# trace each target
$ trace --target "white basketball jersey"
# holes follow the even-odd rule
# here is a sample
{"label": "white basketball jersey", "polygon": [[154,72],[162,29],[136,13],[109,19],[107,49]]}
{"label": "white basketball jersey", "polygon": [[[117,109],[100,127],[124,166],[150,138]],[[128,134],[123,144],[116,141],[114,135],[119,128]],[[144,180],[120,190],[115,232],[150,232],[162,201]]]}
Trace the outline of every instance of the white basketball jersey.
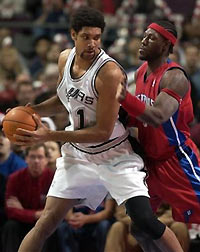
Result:
{"label": "white basketball jersey", "polygon": [[[79,78],[73,79],[71,75],[72,63],[74,59],[75,55],[75,48],[73,48],[70,53],[66,62],[64,71],[63,78],[57,89],[58,96],[63,104],[66,108],[69,113],[70,126],[64,130],[77,130],[83,128],[91,127],[95,125],[96,121],[96,109],[98,97],[97,91],[95,87],[95,80],[98,73],[100,69],[106,62],[111,61],[117,62],[105,53],[102,49],[86,72]],[[105,143],[70,143],[75,147],[82,151],[89,153],[95,153],[103,151],[109,147],[106,145],[112,146],[117,143],[123,139],[127,138],[128,133],[126,131],[123,125],[117,120],[112,134],[109,141]]]}

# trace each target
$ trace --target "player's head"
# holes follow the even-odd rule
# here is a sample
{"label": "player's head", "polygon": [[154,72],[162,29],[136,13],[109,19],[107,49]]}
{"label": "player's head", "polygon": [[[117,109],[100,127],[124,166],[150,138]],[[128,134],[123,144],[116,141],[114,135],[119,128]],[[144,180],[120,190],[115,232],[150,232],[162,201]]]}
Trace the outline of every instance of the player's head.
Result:
{"label": "player's head", "polygon": [[70,21],[70,29],[72,29],[77,33],[82,30],[83,27],[96,27],[100,28],[102,33],[103,33],[105,27],[105,23],[103,14],[101,12],[96,9],[88,7],[82,7],[78,9],[72,14]]}
{"label": "player's head", "polygon": [[105,23],[104,18],[101,12],[95,9],[88,7],[81,7],[76,11],[72,14],[70,22],[71,36],[75,44],[76,49],[76,53],[86,60],[91,60],[95,57],[100,46],[102,32],[104,31]]}
{"label": "player's head", "polygon": [[164,56],[168,56],[170,52],[171,54],[173,51],[173,46],[175,45],[177,38],[177,33],[176,28],[174,24],[167,20],[161,20],[163,21],[158,21],[153,23],[148,26],[146,31],[144,32],[144,36],[141,43],[141,47],[139,52],[140,58],[140,59],[145,60],[151,60]]}

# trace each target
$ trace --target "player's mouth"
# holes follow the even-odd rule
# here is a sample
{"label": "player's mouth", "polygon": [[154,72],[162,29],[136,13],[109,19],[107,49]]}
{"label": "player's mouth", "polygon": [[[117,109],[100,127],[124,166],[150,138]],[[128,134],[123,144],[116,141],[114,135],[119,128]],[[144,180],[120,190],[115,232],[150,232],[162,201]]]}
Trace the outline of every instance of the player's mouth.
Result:
{"label": "player's mouth", "polygon": [[144,47],[140,47],[139,49],[139,53],[141,53],[145,52],[145,48]]}
{"label": "player's mouth", "polygon": [[87,49],[86,54],[92,55],[96,52],[93,50],[88,50]]}

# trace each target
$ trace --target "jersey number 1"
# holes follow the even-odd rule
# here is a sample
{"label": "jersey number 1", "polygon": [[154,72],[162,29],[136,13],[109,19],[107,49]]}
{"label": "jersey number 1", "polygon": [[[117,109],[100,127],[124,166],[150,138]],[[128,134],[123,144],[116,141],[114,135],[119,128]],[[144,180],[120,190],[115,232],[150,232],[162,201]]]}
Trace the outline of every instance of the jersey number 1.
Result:
{"label": "jersey number 1", "polygon": [[83,109],[79,109],[77,112],[77,114],[79,118],[79,129],[85,128],[84,127],[84,110]]}

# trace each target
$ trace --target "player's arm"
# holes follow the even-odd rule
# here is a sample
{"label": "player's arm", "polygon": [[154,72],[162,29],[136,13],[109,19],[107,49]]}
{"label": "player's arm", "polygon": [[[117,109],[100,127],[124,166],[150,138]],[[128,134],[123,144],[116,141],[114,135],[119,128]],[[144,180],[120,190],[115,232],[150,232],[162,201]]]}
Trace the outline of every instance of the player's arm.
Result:
{"label": "player's arm", "polygon": [[181,100],[189,89],[189,84],[187,79],[182,70],[178,69],[172,69],[174,70],[167,71],[163,77],[160,86],[161,91],[157,97],[155,101],[153,106],[146,105],[135,97],[126,91],[125,91],[123,86],[120,84],[117,95],[117,99],[122,103],[122,105],[129,114],[136,117],[140,120],[149,124],[155,127],[157,127],[170,118],[177,110]]}
{"label": "player's arm", "polygon": [[[41,116],[52,116],[56,114],[60,113],[66,110],[62,103],[57,95],[56,95],[39,104],[32,106],[31,107]],[[70,50],[68,49],[60,53],[58,63],[59,75],[57,83],[58,86],[63,77],[64,69]]]}
{"label": "player's arm", "polygon": [[98,98],[96,110],[96,122],[93,126],[73,131],[52,131],[43,126],[36,116],[36,119],[39,128],[35,131],[29,131],[18,129],[19,135],[15,136],[17,140],[16,144],[23,145],[30,145],[36,142],[44,142],[49,140],[65,142],[76,142],[80,143],[101,142],[107,141],[112,133],[116,121],[118,117],[119,107],[120,105],[116,99],[116,93],[119,81],[123,82],[124,76],[120,68],[113,62],[108,62],[102,67],[97,76],[95,84],[98,94]]}

